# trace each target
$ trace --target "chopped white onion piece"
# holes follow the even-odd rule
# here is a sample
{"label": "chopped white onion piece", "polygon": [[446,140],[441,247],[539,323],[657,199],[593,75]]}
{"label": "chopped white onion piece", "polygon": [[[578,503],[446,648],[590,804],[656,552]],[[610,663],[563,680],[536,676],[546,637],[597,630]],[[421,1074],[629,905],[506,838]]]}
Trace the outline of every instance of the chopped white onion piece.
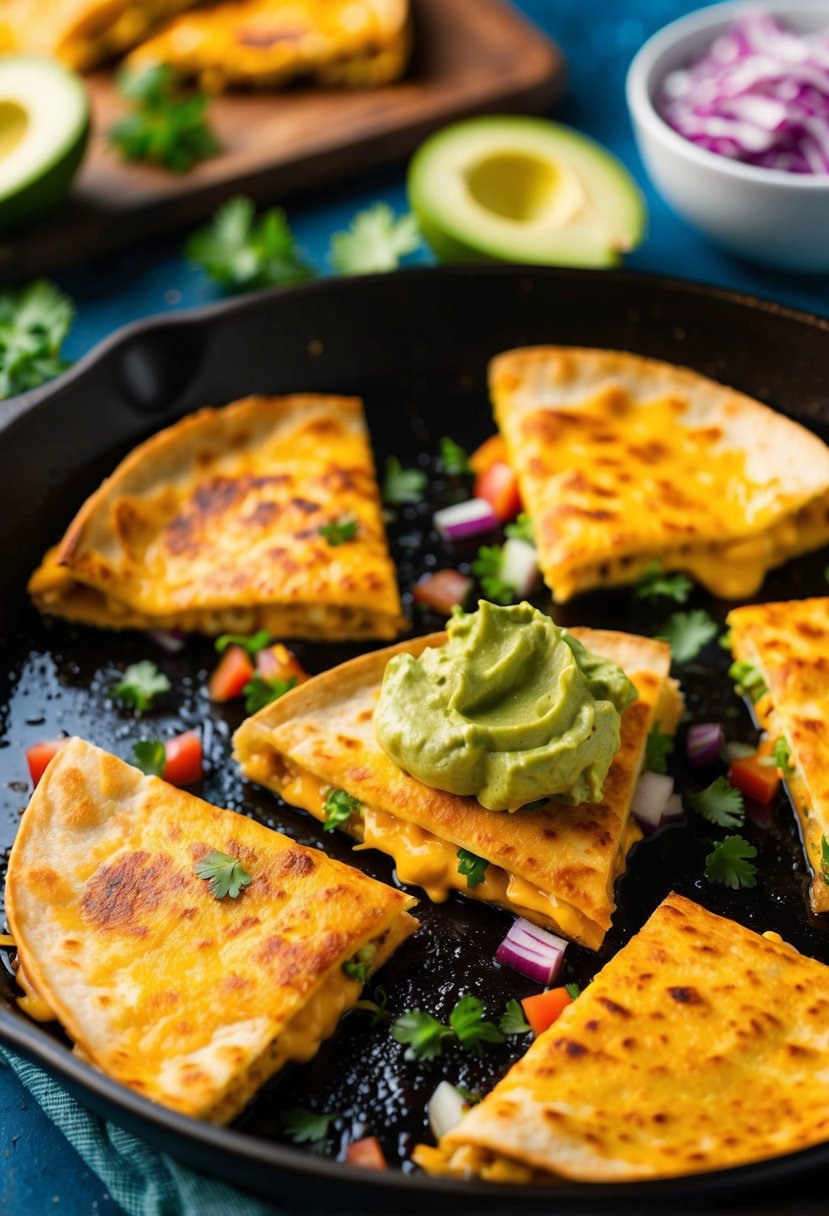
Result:
{"label": "chopped white onion piece", "polygon": [[427,1113],[431,1130],[438,1142],[460,1122],[465,1112],[468,1108],[468,1104],[459,1091],[446,1080],[439,1083],[427,1104]]}
{"label": "chopped white onion piece", "polygon": [[666,807],[674,791],[674,779],[669,775],[646,771],[640,776],[632,802],[632,814],[641,824],[654,829],[661,823]]}
{"label": "chopped white onion piece", "polygon": [[515,589],[516,596],[520,599],[530,594],[537,583],[539,570],[537,548],[521,539],[511,538],[504,543],[502,550],[502,563],[500,577],[504,583]]}

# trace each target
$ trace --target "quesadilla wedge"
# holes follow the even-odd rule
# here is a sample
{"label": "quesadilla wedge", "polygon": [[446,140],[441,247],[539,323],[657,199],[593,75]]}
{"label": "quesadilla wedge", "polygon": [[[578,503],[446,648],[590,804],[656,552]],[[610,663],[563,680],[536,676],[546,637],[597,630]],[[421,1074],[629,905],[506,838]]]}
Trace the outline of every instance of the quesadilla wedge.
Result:
{"label": "quesadilla wedge", "polygon": [[801,1149],[829,1139],[829,1033],[829,968],[801,954],[774,935],[760,936],[673,893],[489,1094],[434,1148],[418,1145],[414,1159],[430,1173],[519,1182],[550,1182],[559,1177],[591,1183],[677,1176],[735,1166]]}
{"label": "quesadilla wedge", "polygon": [[170,64],[180,76],[197,78],[203,88],[216,92],[228,87],[273,88],[301,78],[329,86],[372,86],[395,80],[405,71],[410,49],[410,20],[408,0],[232,0],[179,17],[132,53],[127,65],[139,70],[156,63]]}
{"label": "quesadilla wedge", "polygon": [[166,20],[201,0],[3,0],[0,13],[0,51],[30,52],[57,57],[74,70],[86,71],[128,50],[152,33]]}
{"label": "quesadilla wedge", "polygon": [[[453,890],[501,906],[598,950],[612,919],[614,880],[624,869],[627,850],[641,834],[628,815],[643,760],[647,736],[655,721],[660,720],[664,731],[673,733],[681,710],[677,688],[668,678],[670,655],[665,643],[619,633],[574,629],[570,631],[590,650],[618,663],[634,683],[640,697],[621,715],[621,742],[604,783],[601,802],[572,807],[547,801],[541,808],[508,814],[484,809],[474,796],[458,796],[421,784],[384,754],[375,738],[372,719],[387,662],[397,654],[419,655],[426,648],[444,645],[446,633],[430,635],[352,660],[303,684],[244,722],[234,737],[234,753],[247,777],[325,822],[336,802],[353,812],[336,816],[337,824],[367,847],[374,847],[393,857],[400,882],[420,885],[434,902],[444,901]],[[459,870],[459,849],[488,861],[483,880],[472,886]]]}
{"label": "quesadilla wedge", "polygon": [[[358,998],[363,984],[343,969],[356,956],[370,975],[418,925],[406,911],[413,899],[241,815],[215,807],[140,771],[82,740],[73,739],[55,756],[34,792],[10,856],[5,904],[21,967],[17,977],[42,1015],[57,1018],[82,1055],[115,1080],[163,1105],[215,1123],[231,1121],[263,1083],[289,1060],[309,1060]],[[197,872],[216,853],[244,867],[227,895]]]}
{"label": "quesadilla wedge", "polygon": [[264,627],[274,635],[324,639],[394,637],[405,623],[382,522],[381,505],[361,401],[334,396],[296,395],[287,397],[250,397],[221,409],[205,409],[184,418],[137,447],[85,503],[60,542],[30,579],[29,591],[38,609],[47,614],[108,628],[175,628],[208,634],[249,633]]}
{"label": "quesadilla wedge", "polygon": [[813,598],[799,601],[752,605],[733,610],[727,619],[734,658],[755,668],[762,682],[755,685],[757,699],[754,705],[755,718],[774,740],[783,737],[789,749],[790,769],[784,776],[800,823],[806,854],[814,875],[810,891],[812,909],[817,913],[829,913],[829,598]]}
{"label": "quesadilla wedge", "polygon": [[518,478],[524,505],[533,522],[542,572],[559,603],[587,589],[636,582],[656,560],[667,570],[684,570],[718,596],[732,599],[755,594],[769,569],[829,541],[829,448],[815,434],[757,401],[684,368],[622,352],[574,348],[540,347],[506,352],[490,364],[490,385],[496,419]]}

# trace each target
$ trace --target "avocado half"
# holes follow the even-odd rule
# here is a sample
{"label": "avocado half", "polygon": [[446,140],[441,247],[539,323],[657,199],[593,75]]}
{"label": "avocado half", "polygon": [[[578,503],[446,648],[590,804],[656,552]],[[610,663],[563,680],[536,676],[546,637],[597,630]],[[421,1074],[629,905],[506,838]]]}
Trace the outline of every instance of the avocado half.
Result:
{"label": "avocado half", "polygon": [[601,145],[570,128],[542,119],[512,116],[479,117],[450,126],[427,139],[412,159],[408,175],[408,194],[427,242],[442,261],[499,260],[583,267],[615,266],[642,239],[646,224],[645,200],[625,167]]}
{"label": "avocado half", "polygon": [[66,194],[83,158],[89,135],[90,113],[87,95],[81,80],[73,73],[53,60],[32,56],[5,56],[0,59],[0,230],[7,230],[37,219],[57,204]]}

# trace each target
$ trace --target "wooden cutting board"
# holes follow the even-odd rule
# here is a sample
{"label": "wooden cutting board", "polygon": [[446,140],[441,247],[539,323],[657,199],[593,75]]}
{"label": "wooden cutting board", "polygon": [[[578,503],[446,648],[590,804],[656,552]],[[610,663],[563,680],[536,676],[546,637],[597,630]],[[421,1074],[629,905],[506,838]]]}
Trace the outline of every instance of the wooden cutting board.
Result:
{"label": "wooden cutting board", "polygon": [[88,80],[93,109],[93,136],[85,164],[69,199],[43,221],[0,241],[0,279],[8,281],[69,266],[148,237],[199,222],[232,194],[244,193],[261,202],[282,202],[288,195],[316,188],[407,157],[428,133],[458,118],[485,112],[544,112],[564,86],[564,60],[558,48],[505,0],[413,0],[416,50],[406,79],[387,87],[350,91],[301,88],[268,94],[228,95],[215,99],[209,112],[223,152],[183,176],[146,166],[123,164],[102,134],[125,112],[110,73],[93,75]]}

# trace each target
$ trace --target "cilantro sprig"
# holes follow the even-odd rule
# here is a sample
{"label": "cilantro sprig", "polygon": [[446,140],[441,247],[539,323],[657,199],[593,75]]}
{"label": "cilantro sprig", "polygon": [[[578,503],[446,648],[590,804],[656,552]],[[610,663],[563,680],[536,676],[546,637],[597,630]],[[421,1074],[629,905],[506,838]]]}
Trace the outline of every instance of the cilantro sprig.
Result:
{"label": "cilantro sprig", "polygon": [[757,868],[750,859],[756,857],[758,850],[740,835],[729,835],[715,846],[711,853],[706,856],[705,875],[708,881],[735,889],[756,887],[757,883]]}
{"label": "cilantro sprig", "polygon": [[667,574],[659,561],[654,561],[649,564],[634,589],[633,596],[634,600],[657,599],[670,599],[677,603],[686,603],[694,584],[685,574],[678,572]]}
{"label": "cilantro sprig", "polygon": [[281,1123],[284,1130],[294,1144],[302,1144],[306,1143],[318,1147],[324,1142],[328,1135],[331,1123],[338,1117],[335,1113],[317,1113],[301,1108],[291,1108],[283,1113],[281,1117]]}
{"label": "cilantro sprig", "polygon": [[707,612],[701,609],[696,609],[689,612],[677,612],[671,616],[659,635],[661,639],[668,641],[671,648],[673,661],[677,664],[682,665],[696,658],[703,648],[718,632],[717,625]]}
{"label": "cilantro sprig", "polygon": [[413,504],[421,502],[427,483],[427,474],[420,469],[404,469],[396,456],[389,456],[386,461],[382,493],[383,501],[389,505]]}
{"label": "cilantro sprig", "polygon": [[164,743],[158,739],[148,739],[135,742],[132,751],[134,765],[140,769],[144,774],[162,777],[166,766],[166,749]]}
{"label": "cilantro sprig", "polygon": [[421,242],[417,219],[411,212],[397,218],[388,203],[379,202],[355,214],[348,230],[335,233],[331,239],[329,259],[334,270],[343,275],[383,272],[397,269],[403,256],[416,251]]}
{"label": "cilantro sprig", "polygon": [[217,901],[227,897],[236,899],[244,888],[251,883],[252,877],[239,859],[214,849],[194,864],[194,872],[198,878],[208,881],[211,894]]}
{"label": "cilantro sprig", "polygon": [[244,635],[224,634],[216,638],[214,645],[216,652],[222,654],[231,646],[238,646],[245,650],[252,658],[261,650],[268,646],[272,642],[272,637],[269,631],[264,628],[251,635]]}
{"label": "cilantro sprig", "polygon": [[60,374],[68,365],[60,356],[61,347],[70,327],[74,311],[71,301],[50,281],[41,279],[15,290],[0,291],[0,399],[5,399],[35,388]]}
{"label": "cilantro sprig", "polygon": [[182,90],[180,82],[172,68],[165,64],[158,64],[139,72],[125,70],[119,73],[117,84],[120,94],[133,104],[134,110],[109,129],[106,137],[127,161],[148,161],[175,173],[185,173],[196,164],[215,155],[219,150],[219,142],[206,117],[208,98],[200,93]]}
{"label": "cilantro sprig", "polygon": [[293,676],[283,679],[276,677],[268,677],[254,674],[250,681],[244,685],[243,690],[245,697],[245,709],[248,714],[254,714],[267,705],[279,699],[297,685],[297,678]]}
{"label": "cilantro sprig", "polygon": [[319,535],[325,539],[329,546],[336,547],[354,539],[358,531],[358,521],[352,516],[347,515],[324,525],[320,526],[318,530]]}
{"label": "cilantro sprig", "polygon": [[250,199],[240,196],[231,199],[220,208],[208,225],[192,234],[185,247],[185,256],[204,270],[208,277],[228,291],[252,290],[283,284],[304,281],[314,277],[315,271],[302,257],[283,211],[277,208],[267,210],[257,219],[254,206]]}
{"label": "cilantro sprig", "polygon": [[535,537],[532,522],[529,516],[525,512],[520,512],[515,521],[506,525],[504,531],[507,538],[512,539],[518,539],[530,544],[535,545]]}
{"label": "cilantro sprig", "polygon": [[459,476],[466,475],[472,472],[467,453],[452,437],[444,436],[440,439],[439,456],[437,464],[438,470],[448,476]]}
{"label": "cilantro sprig", "polygon": [[420,1010],[408,1010],[397,1018],[391,1028],[391,1033],[396,1042],[406,1045],[404,1059],[429,1061],[439,1058],[445,1044],[454,1042],[473,1054],[480,1054],[483,1043],[502,1043],[506,1033],[522,1033],[518,1031],[505,1032],[493,1023],[484,1019],[482,1001],[471,995],[465,995],[459,999],[449,1014],[449,1025],[441,1022],[427,1012]]}
{"label": "cilantro sprig", "polygon": [[467,888],[472,888],[484,881],[488,865],[488,861],[465,849],[460,849],[457,854],[458,862],[457,873],[467,878]]}
{"label": "cilantro sprig", "polygon": [[508,1003],[505,1011],[498,1024],[499,1031],[505,1036],[509,1037],[521,1035],[531,1032],[531,1027],[524,1016],[522,1008],[519,1002],[513,998]]}
{"label": "cilantro sprig", "polygon": [[330,791],[325,800],[323,806],[325,817],[323,826],[325,831],[331,831],[346,824],[354,814],[363,809],[363,804],[343,789],[335,788]]}
{"label": "cilantro sprig", "polygon": [[651,730],[646,740],[646,767],[649,771],[662,774],[667,773],[667,761],[674,749],[674,738],[661,730],[661,723],[657,722]]}
{"label": "cilantro sprig", "polygon": [[741,827],[745,819],[744,801],[741,792],[730,784],[725,777],[719,776],[709,786],[699,792],[687,794],[687,800],[692,809],[709,822],[725,828]]}
{"label": "cilantro sprig", "polygon": [[376,953],[376,947],[373,943],[369,943],[356,952],[354,956],[342,964],[342,970],[347,977],[363,985],[367,979]]}
{"label": "cilantro sprig", "polygon": [[155,663],[149,660],[143,660],[126,668],[121,679],[111,688],[109,696],[125,705],[132,705],[139,714],[149,709],[156,696],[170,690],[171,686],[169,679],[158,668]]}
{"label": "cilantro sprig", "polygon": [[516,594],[516,588],[502,578],[504,562],[503,548],[497,546],[481,546],[471,566],[472,573],[478,578],[485,596],[488,600],[496,604],[507,605],[514,601]]}

